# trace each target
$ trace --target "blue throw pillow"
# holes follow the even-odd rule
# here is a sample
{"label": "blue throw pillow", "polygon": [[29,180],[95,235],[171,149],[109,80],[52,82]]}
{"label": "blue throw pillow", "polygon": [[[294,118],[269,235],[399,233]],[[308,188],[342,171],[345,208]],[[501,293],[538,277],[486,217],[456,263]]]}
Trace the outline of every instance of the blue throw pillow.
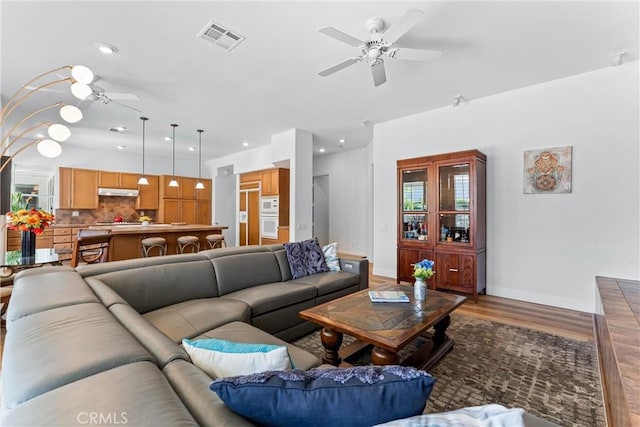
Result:
{"label": "blue throw pillow", "polygon": [[322,249],[315,238],[298,242],[284,243],[284,247],[289,264],[292,276],[295,279],[317,273],[330,271],[326,263]]}
{"label": "blue throw pillow", "polygon": [[266,426],[316,426],[339,425],[354,427],[371,425],[422,414],[435,380],[430,374],[414,368],[391,365],[387,366],[361,366],[349,368],[278,371],[269,371],[246,376],[223,378],[213,381],[210,386],[231,410],[258,424]]}

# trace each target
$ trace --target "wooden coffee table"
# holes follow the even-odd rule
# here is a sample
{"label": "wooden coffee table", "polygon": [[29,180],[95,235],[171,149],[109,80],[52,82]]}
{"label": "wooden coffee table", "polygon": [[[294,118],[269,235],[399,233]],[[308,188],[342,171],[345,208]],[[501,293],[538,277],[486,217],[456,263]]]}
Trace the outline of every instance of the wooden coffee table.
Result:
{"label": "wooden coffee table", "polygon": [[[321,340],[326,352],[322,362],[338,366],[342,364],[347,367],[350,358],[373,344],[372,354],[372,363],[376,365],[401,364],[425,370],[429,370],[453,348],[454,341],[446,335],[446,330],[450,323],[450,313],[466,301],[466,297],[428,290],[426,301],[414,301],[413,296],[413,286],[386,284],[349,295],[300,312],[300,317],[323,326]],[[410,303],[372,303],[368,295],[368,290],[402,290],[410,299]],[[426,336],[429,340],[404,360],[400,361],[398,352],[420,336]],[[342,349],[343,333],[356,338],[358,341]],[[433,327],[434,333],[426,332]]]}

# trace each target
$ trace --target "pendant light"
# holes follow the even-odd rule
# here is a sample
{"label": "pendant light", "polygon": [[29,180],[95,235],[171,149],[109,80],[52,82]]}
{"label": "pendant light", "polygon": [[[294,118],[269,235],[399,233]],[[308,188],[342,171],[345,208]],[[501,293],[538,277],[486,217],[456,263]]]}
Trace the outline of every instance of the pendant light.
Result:
{"label": "pendant light", "polygon": [[140,118],[142,122],[142,172],[141,176],[138,181],[138,185],[149,185],[149,183],[145,175],[145,124],[148,119],[147,117],[140,117]]}
{"label": "pendant light", "polygon": [[198,180],[195,186],[195,189],[205,189],[205,187],[201,180],[201,141],[202,133],[205,131],[202,129],[198,129],[197,131],[199,135],[199,158],[198,156],[199,162],[199,167]]}
{"label": "pendant light", "polygon": [[173,135],[172,139],[173,147],[173,152],[172,157],[173,161],[172,174],[172,179],[167,186],[172,187],[178,187],[179,185],[176,179],[175,178],[175,128],[179,125],[175,124],[171,124],[170,126],[174,129],[172,131]]}

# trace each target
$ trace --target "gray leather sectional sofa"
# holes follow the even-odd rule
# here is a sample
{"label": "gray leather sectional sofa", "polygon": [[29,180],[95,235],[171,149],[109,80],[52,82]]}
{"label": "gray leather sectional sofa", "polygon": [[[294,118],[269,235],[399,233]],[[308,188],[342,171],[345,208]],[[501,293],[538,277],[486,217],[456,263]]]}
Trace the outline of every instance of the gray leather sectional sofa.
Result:
{"label": "gray leather sectional sofa", "polygon": [[286,345],[296,367],[307,370],[320,364],[318,357],[287,343],[314,330],[314,325],[297,317],[301,310],[368,287],[368,260],[339,260],[343,271],[321,273],[293,280],[283,246],[274,245],[209,250],[198,253],[122,261],[72,268],[54,267],[23,271],[17,277],[7,316],[7,332],[3,357],[0,425],[71,425],[240,426],[252,424],[226,408],[216,395],[208,389],[211,378],[192,363],[180,344],[182,338],[219,338],[234,341]]}

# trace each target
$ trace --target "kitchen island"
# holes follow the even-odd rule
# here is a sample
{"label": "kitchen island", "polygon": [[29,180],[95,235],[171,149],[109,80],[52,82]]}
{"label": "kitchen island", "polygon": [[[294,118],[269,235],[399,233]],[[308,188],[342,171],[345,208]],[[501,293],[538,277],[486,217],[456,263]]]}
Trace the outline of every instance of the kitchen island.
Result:
{"label": "kitchen island", "polygon": [[216,225],[188,224],[182,225],[160,224],[151,224],[147,226],[126,224],[128,225],[94,225],[87,227],[90,229],[103,230],[107,229],[111,230],[113,236],[109,252],[109,261],[123,260],[141,257],[141,240],[148,237],[162,237],[166,239],[167,243],[168,254],[174,254],[179,253],[177,249],[177,240],[179,236],[189,235],[198,236],[200,243],[200,250],[209,249],[209,247],[205,237],[210,234],[222,234],[222,230],[228,229],[228,226]]}

